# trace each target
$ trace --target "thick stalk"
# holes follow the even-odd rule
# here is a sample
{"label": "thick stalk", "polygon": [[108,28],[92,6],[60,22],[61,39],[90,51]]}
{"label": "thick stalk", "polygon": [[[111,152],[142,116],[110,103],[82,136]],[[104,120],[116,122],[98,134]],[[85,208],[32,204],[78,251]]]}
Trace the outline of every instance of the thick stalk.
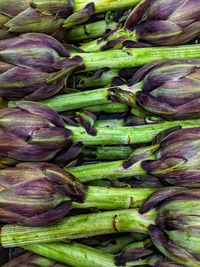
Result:
{"label": "thick stalk", "polygon": [[[115,10],[128,8],[136,6],[141,0],[122,0],[124,1],[118,0],[95,0],[93,1],[95,8],[94,13],[101,13],[112,10]],[[74,7],[74,12],[80,11],[81,10],[89,3],[91,3],[91,0],[75,0],[73,1]]]}
{"label": "thick stalk", "polygon": [[134,48],[125,48],[121,50],[112,50],[100,52],[88,53],[73,53],[72,56],[77,55],[81,57],[86,70],[96,70],[107,67],[111,69],[115,69],[117,68],[121,69],[126,68],[140,67],[144,65],[162,60],[170,60],[193,59],[200,59],[200,45],[192,45],[185,45],[166,47],[156,47]]}
{"label": "thick stalk", "polygon": [[1,244],[5,247],[22,246],[26,245],[62,241],[99,235],[123,232],[131,232],[148,233],[148,228],[150,224],[155,224],[156,213],[155,209],[144,215],[140,214],[137,209],[129,209],[127,210],[111,211],[74,216],[70,216],[65,218],[58,223],[54,225],[45,227],[27,227],[16,225],[8,224],[10,225],[4,225],[1,229]]}
{"label": "thick stalk", "polygon": [[[88,52],[92,52],[104,50],[112,49],[118,49],[122,48],[123,42],[127,40],[130,41],[136,42],[139,40],[135,31],[128,31],[121,29],[116,31],[115,31],[105,39],[103,38],[87,42],[81,45],[80,47],[83,51]],[[120,41],[115,43],[114,46],[110,46],[109,48],[109,42],[113,41],[114,40],[120,40]]]}
{"label": "thick stalk", "polygon": [[113,119],[109,120],[110,119],[106,120],[98,120],[94,123],[94,127],[100,128],[105,127],[124,127],[125,125],[125,121],[122,119]]}
{"label": "thick stalk", "polygon": [[125,145],[145,143],[151,142],[156,135],[162,131],[172,127],[179,126],[183,128],[187,128],[196,127],[200,126],[200,120],[198,119],[196,120],[190,120],[168,121],[162,122],[158,124],[151,124],[139,126],[125,127],[109,127],[96,128],[97,134],[94,136],[89,135],[84,128],[80,127],[72,126],[68,126],[66,127],[72,131],[72,140],[75,142],[82,142],[85,146],[108,145]]}
{"label": "thick stalk", "polygon": [[110,160],[108,161],[114,160],[127,159],[133,151],[133,147],[129,146],[97,146],[93,147],[87,147],[82,150],[81,154],[83,155],[84,159],[95,160]]}
{"label": "thick stalk", "polygon": [[113,113],[123,113],[128,111],[129,109],[130,108],[126,105],[121,103],[110,103],[108,104],[99,105],[95,106],[96,105],[83,108],[81,109],[84,110],[89,111],[94,113],[98,112]]}
{"label": "thick stalk", "polygon": [[107,178],[108,179],[113,179],[126,178],[134,176],[136,177],[139,176],[143,176],[147,174],[145,170],[141,167],[141,163],[143,160],[154,159],[154,155],[151,156],[140,161],[138,161],[130,166],[129,168],[125,169],[123,166],[124,161],[123,160],[108,162],[93,164],[84,165],[75,167],[67,167],[66,170],[75,176],[83,182],[89,182],[103,179]]}
{"label": "thick stalk", "polygon": [[75,208],[94,208],[106,210],[110,210],[127,209],[140,207],[143,203],[146,198],[155,191],[155,189],[149,188],[139,188],[135,189],[131,188],[110,188],[94,186],[89,186],[86,192],[86,196],[84,202],[82,203],[78,203],[74,202],[72,207]]}
{"label": "thick stalk", "polygon": [[[25,248],[40,255],[44,256],[62,263],[69,264],[70,266],[77,267],[112,267],[116,267],[114,260],[114,256],[110,254],[101,251],[79,243],[71,242],[73,243],[66,243],[40,244],[35,244],[27,246],[25,246]],[[128,264],[127,264],[126,266],[132,266]]]}
{"label": "thick stalk", "polygon": [[[114,95],[118,94],[119,91],[119,94],[122,90],[127,91],[127,93],[131,94],[130,100],[128,101],[131,105],[135,107],[136,106],[134,94],[138,91],[140,91],[142,87],[142,82],[140,82],[132,86],[123,85],[115,87],[105,88],[104,88],[79,92],[74,93],[55,96],[47,99],[41,100],[40,102],[59,112],[61,112],[78,109],[90,106],[96,105],[109,104],[113,102],[110,99],[113,89],[115,90]],[[8,102],[12,105],[13,101]]]}
{"label": "thick stalk", "polygon": [[103,35],[104,35],[107,30],[112,30],[116,28],[118,24],[117,22],[111,21],[101,20],[103,21],[99,21],[78,26],[71,29],[67,31],[66,30],[65,37],[64,37],[66,41],[77,42],[85,40],[97,38]]}

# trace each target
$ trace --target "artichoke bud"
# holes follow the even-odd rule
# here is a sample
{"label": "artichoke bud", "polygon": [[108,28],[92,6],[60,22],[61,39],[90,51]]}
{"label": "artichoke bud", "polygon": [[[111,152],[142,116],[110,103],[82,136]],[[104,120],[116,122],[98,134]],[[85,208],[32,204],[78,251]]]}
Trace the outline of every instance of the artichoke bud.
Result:
{"label": "artichoke bud", "polygon": [[64,121],[58,113],[42,104],[28,101],[20,101],[16,102],[16,106],[11,108],[5,108],[0,110],[0,156],[3,157],[9,158],[15,161],[45,161],[53,159],[57,154],[71,146],[71,131],[64,128]]}
{"label": "artichoke bud", "polygon": [[67,214],[71,207],[72,201],[82,202],[84,199],[84,187],[80,181],[70,174],[66,172],[61,168],[53,164],[45,163],[39,162],[41,163],[26,163],[18,164],[14,167],[7,168],[0,170],[0,222],[19,223],[25,225],[38,226],[51,224],[56,222]]}
{"label": "artichoke bud", "polygon": [[200,211],[200,192],[199,188],[193,189],[173,188],[163,188],[152,194],[144,203],[139,212],[143,213],[147,212],[153,208],[156,208],[157,212],[155,223],[157,225],[151,225],[149,228],[151,239],[155,246],[166,256],[178,264],[182,264],[185,266],[200,266],[199,255],[200,255],[199,246],[199,241]]}
{"label": "artichoke bud", "polygon": [[143,0],[132,12],[129,16],[126,22],[125,26],[127,30],[135,30],[137,37],[138,41],[146,42],[155,45],[176,45],[185,43],[193,39],[199,35],[200,31],[200,8],[198,0],[181,0],[176,2],[175,4],[173,0],[164,1],[162,0]]}
{"label": "artichoke bud", "polygon": [[200,108],[200,89],[200,81],[199,77],[200,71],[200,60],[180,60],[178,61],[163,61],[147,65],[138,70],[132,77],[132,83],[142,82],[141,90],[136,92],[136,102],[147,111],[167,119],[195,118],[199,116]]}
{"label": "artichoke bud", "polygon": [[[14,33],[37,32],[46,33],[60,38],[64,33],[62,29],[62,25],[64,21],[68,16],[72,14],[73,10],[73,1],[69,0],[53,0],[49,1],[45,0],[34,0],[32,1],[28,0],[24,0],[25,4],[22,5],[20,9],[13,14],[9,10],[7,15],[10,15],[10,19],[5,25],[5,26],[9,32]],[[2,11],[0,5],[0,12]],[[17,0],[20,1],[22,0]]]}
{"label": "artichoke bud", "polygon": [[166,136],[163,135],[163,139],[160,143],[160,148],[154,153],[155,157],[155,160],[147,160],[142,162],[141,165],[147,172],[149,174],[158,177],[162,181],[169,184],[181,186],[194,187],[199,187],[200,181],[200,127],[195,128],[181,129],[170,132],[166,134]]}
{"label": "artichoke bud", "polygon": [[66,77],[77,67],[81,65],[80,60],[70,59],[70,55],[66,50],[62,44],[52,37],[42,34],[36,34],[24,34],[20,36],[0,41],[0,96],[7,98],[24,98],[28,100],[40,100],[52,96],[61,90],[64,86]]}

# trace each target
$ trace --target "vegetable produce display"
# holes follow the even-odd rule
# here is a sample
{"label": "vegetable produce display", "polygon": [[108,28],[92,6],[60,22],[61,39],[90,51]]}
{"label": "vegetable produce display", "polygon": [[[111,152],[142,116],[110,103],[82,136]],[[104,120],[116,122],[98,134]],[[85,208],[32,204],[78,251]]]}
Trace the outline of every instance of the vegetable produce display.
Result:
{"label": "vegetable produce display", "polygon": [[0,267],[131,267],[135,266],[174,267],[200,267],[200,132],[200,0],[165,1],[161,0],[23,0],[0,0]]}

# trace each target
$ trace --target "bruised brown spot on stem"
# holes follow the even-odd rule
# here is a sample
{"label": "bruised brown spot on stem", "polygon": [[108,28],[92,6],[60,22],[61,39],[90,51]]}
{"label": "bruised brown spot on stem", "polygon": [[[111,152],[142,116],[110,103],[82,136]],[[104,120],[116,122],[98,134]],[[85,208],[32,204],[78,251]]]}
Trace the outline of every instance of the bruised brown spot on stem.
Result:
{"label": "bruised brown spot on stem", "polygon": [[118,223],[119,223],[119,219],[118,215],[115,215],[113,218],[113,223],[112,221],[113,227],[113,229],[117,232],[119,232]]}

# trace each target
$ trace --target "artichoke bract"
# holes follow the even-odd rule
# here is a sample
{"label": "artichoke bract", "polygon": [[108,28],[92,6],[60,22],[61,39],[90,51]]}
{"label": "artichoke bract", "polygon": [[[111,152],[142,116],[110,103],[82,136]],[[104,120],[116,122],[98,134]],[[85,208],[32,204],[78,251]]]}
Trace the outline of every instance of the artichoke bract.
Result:
{"label": "artichoke bract", "polygon": [[70,145],[71,134],[70,130],[64,128],[64,122],[62,118],[59,114],[47,107],[41,104],[29,101],[18,101],[15,107],[0,109],[0,156],[3,157],[10,158],[17,161],[46,161],[51,160],[56,157],[58,153],[65,149],[67,150]]}
{"label": "artichoke bract", "polygon": [[61,168],[53,164],[40,162],[38,163],[22,163],[18,164],[14,167],[6,168],[0,170],[0,221],[6,223],[17,223],[25,225],[35,226],[48,225],[56,222],[67,214],[71,208],[72,204],[72,200],[79,202],[82,202],[84,197],[84,187],[81,182],[72,175],[68,173]]}
{"label": "artichoke bract", "polygon": [[66,59],[65,64],[69,55],[69,54],[61,43],[52,37],[42,34],[25,34],[20,36],[0,41],[0,96],[7,98],[25,98],[28,100],[36,100],[46,98],[55,94],[63,88],[67,74],[76,67],[78,63],[71,59],[67,67],[67,71],[63,73],[63,66],[59,63]]}

